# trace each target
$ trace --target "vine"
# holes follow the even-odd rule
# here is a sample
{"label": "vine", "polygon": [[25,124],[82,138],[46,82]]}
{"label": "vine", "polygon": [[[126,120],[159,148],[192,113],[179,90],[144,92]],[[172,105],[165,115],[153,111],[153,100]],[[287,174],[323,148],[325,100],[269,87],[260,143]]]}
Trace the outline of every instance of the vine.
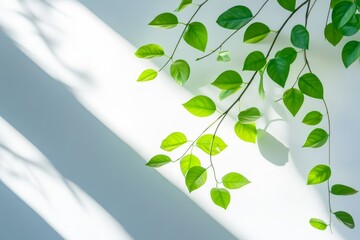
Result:
{"label": "vine", "polygon": [[[170,152],[185,144],[189,144],[185,151],[175,160],[164,154],[159,154],[150,159],[146,166],[155,167],[160,167],[171,162],[180,162],[180,169],[185,178],[185,183],[190,193],[207,183],[207,171],[211,168],[216,185],[211,189],[210,194],[212,201],[217,205],[225,209],[230,205],[231,197],[229,190],[238,189],[250,183],[248,179],[240,173],[232,172],[225,175],[219,180],[214,164],[214,156],[219,154],[228,146],[218,134],[221,125],[236,104],[241,102],[249,88],[259,78],[258,90],[260,97],[264,97],[265,93],[264,84],[266,74],[271,80],[284,89],[282,97],[276,101],[281,101],[291,114],[295,117],[303,105],[305,97],[309,97],[320,100],[324,107],[325,115],[316,110],[308,112],[301,122],[310,126],[317,126],[326,115],[327,129],[315,128],[308,135],[303,145],[304,148],[320,148],[327,144],[328,149],[327,164],[320,164],[313,167],[308,174],[307,185],[315,185],[323,183],[327,184],[329,220],[324,220],[312,217],[309,222],[315,229],[324,230],[328,228],[332,231],[332,220],[333,216],[346,226],[352,229],[356,226],[353,217],[345,211],[332,211],[332,195],[343,196],[357,194],[356,190],[351,187],[340,184],[331,185],[330,181],[331,173],[331,121],[329,108],[324,96],[324,89],[321,81],[313,71],[308,56],[310,41],[309,18],[318,0],[305,0],[299,3],[295,0],[277,0],[279,6],[290,12],[288,16],[276,31],[271,30],[264,22],[253,22],[259,13],[263,12],[270,0],[265,0],[255,14],[245,5],[235,5],[219,15],[216,22],[220,27],[234,31],[213,50],[196,59],[201,60],[217,53],[217,62],[231,62],[230,51],[222,51],[223,46],[242,29],[246,28],[243,35],[243,42],[247,44],[255,44],[267,38],[271,33],[275,33],[266,54],[258,50],[251,52],[244,60],[243,71],[249,71],[253,73],[246,84],[239,72],[232,70],[223,71],[211,84],[220,90],[219,99],[222,100],[240,91],[239,95],[222,113],[217,110],[215,102],[207,96],[203,95],[195,96],[182,105],[190,113],[198,117],[208,117],[218,111],[220,115],[201,131],[193,141],[189,141],[184,133],[174,132],[168,135],[162,142],[160,147],[165,151]],[[209,0],[204,1],[197,5],[190,0],[182,0],[175,12],[179,12],[191,5],[196,9],[186,23],[179,22],[176,13],[167,12],[158,15],[148,25],[165,29],[174,28],[181,24],[185,25],[172,51],[170,56],[166,56],[163,48],[157,44],[149,44],[141,46],[134,54],[138,57],[147,59],[164,56],[168,58],[159,70],[149,69],[144,70],[136,80],[140,82],[154,80],[160,71],[164,70],[170,63],[170,75],[179,85],[183,85],[189,80],[191,71],[190,65],[183,59],[174,60],[179,46],[182,40],[195,49],[205,52],[208,40],[208,34],[206,26],[202,23],[194,20],[202,8]],[[324,31],[325,39],[335,47],[345,37],[356,37],[360,28],[360,0],[330,0]],[[238,111],[234,132],[241,140],[251,143],[256,143],[257,137],[256,121],[263,116],[257,106]],[[277,43],[280,35],[289,21],[304,8],[304,24],[298,23],[291,28],[290,39],[292,46],[288,46],[278,51],[271,58],[274,47]],[[343,64],[347,68],[360,59],[360,40],[348,40],[342,49],[341,57]],[[296,61],[299,53],[302,53],[304,63],[291,87],[285,90],[292,64]],[[193,152],[196,148],[209,155],[209,166],[203,166],[200,160]],[[207,133],[211,128],[215,128],[212,133]]]}

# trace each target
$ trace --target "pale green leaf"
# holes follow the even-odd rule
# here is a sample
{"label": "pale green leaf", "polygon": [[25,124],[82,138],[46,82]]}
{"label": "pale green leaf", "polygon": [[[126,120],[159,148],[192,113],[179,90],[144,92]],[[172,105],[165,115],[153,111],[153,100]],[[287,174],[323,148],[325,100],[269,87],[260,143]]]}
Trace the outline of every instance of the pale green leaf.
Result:
{"label": "pale green leaf", "polygon": [[326,229],[328,225],[328,224],[323,221],[323,220],[315,218],[311,218],[309,222],[310,222],[311,226],[319,230],[323,230],[322,231]]}
{"label": "pale green leaf", "polygon": [[258,108],[254,107],[252,107],[247,109],[243,111],[241,111],[238,115],[238,119],[240,123],[245,124],[249,124],[253,123],[261,117],[261,114]]}
{"label": "pale green leaf", "polygon": [[162,47],[160,45],[154,44],[146,44],[148,45],[141,46],[135,53],[135,55],[139,58],[143,58],[148,59],[153,58],[160,57],[164,55],[164,51]]}
{"label": "pale green leaf", "polygon": [[312,111],[307,114],[306,115],[303,119],[302,121],[304,124],[311,125],[315,125],[319,124],[322,120],[323,118],[323,114],[317,111]]}
{"label": "pale green leaf", "polygon": [[184,156],[180,161],[180,166],[182,174],[185,176],[189,169],[195,166],[201,166],[201,162],[200,162],[199,158],[192,154],[191,154]]}
{"label": "pale green leaf", "polygon": [[335,195],[343,195],[341,196],[353,195],[357,193],[358,191],[348,186],[340,184],[336,184],[331,187],[331,193]]}
{"label": "pale green leaf", "polygon": [[241,139],[247,142],[254,143],[256,142],[257,132],[256,125],[254,124],[243,124],[238,121],[235,125],[234,130],[237,136]]}
{"label": "pale green leaf", "polygon": [[244,63],[243,70],[253,71],[257,71],[261,69],[265,66],[266,62],[266,60],[265,56],[262,52],[258,51],[253,51],[255,52],[251,52],[246,58]]}
{"label": "pale green leaf", "polygon": [[196,116],[201,117],[206,117],[212,115],[216,110],[216,106],[214,102],[208,97],[203,95],[199,95],[199,96],[194,97],[187,102],[182,105],[191,113]]}
{"label": "pale green leaf", "polygon": [[212,201],[217,205],[225,209],[227,208],[230,202],[231,198],[229,191],[223,188],[212,188],[210,193]]}
{"label": "pale green leaf", "polygon": [[207,179],[207,174],[206,169],[200,166],[195,166],[191,168],[190,168],[185,177],[185,182],[189,192],[191,192],[199,188],[203,185],[204,185]]}
{"label": "pale green leaf", "polygon": [[328,137],[328,133],[324,130],[320,128],[316,128],[310,133],[304,145],[302,146],[305,147],[318,148],[324,145],[327,141]]}
{"label": "pale green leaf", "polygon": [[210,151],[211,153],[211,155],[216,155],[223,151],[227,146],[227,145],[220,137],[212,135],[213,134],[206,134],[202,136],[196,141],[196,146],[202,150],[206,153],[210,155]]}
{"label": "pale green leaf", "polygon": [[217,60],[219,62],[227,62],[231,61],[230,52],[228,51],[221,51],[218,53]]}
{"label": "pale green leaf", "polygon": [[308,96],[319,99],[323,99],[324,93],[323,86],[320,80],[315,74],[311,73],[306,73],[299,78],[298,85],[301,92]]}
{"label": "pale green leaf", "polygon": [[193,22],[188,25],[185,33],[183,37],[186,43],[187,43],[191,46],[203,52],[205,51],[207,44],[208,39],[208,35],[206,27],[202,23],[198,22]]}
{"label": "pale green leaf", "polygon": [[247,178],[240,174],[235,172],[231,172],[223,176],[222,181],[223,184],[226,188],[231,189],[238,189],[250,183],[250,182]]}
{"label": "pale green leaf", "polygon": [[188,141],[186,137],[183,133],[179,132],[174,132],[169,135],[162,141],[161,145],[161,149],[162,149],[169,152],[179,147],[184,144]]}
{"label": "pale green leaf", "polygon": [[238,72],[231,70],[227,70],[219,75],[213,83],[210,83],[220,89],[226,90],[230,90],[237,89],[240,87],[243,82],[242,78]]}
{"label": "pale green leaf", "polygon": [[297,114],[301,107],[304,101],[304,96],[302,92],[297,89],[293,88],[291,88],[284,92],[283,96],[283,100],[284,104],[289,111],[294,116]]}
{"label": "pale green leaf", "polygon": [[170,73],[172,77],[179,85],[183,85],[189,78],[190,74],[190,67],[188,63],[184,60],[177,60],[171,64],[170,69]]}
{"label": "pale green leaf", "polygon": [[353,229],[355,228],[355,224],[353,218],[349,213],[342,211],[338,211],[334,213],[334,214],[338,220],[346,226],[351,229]]}
{"label": "pale green leaf", "polygon": [[178,25],[178,20],[177,16],[171,13],[162,13],[154,18],[149,24],[150,26],[155,27],[163,28],[168,29],[175,27]]}
{"label": "pale green leaf", "polygon": [[224,28],[229,29],[233,29],[233,30],[242,28],[245,25],[250,21],[253,17],[251,10],[245,6],[235,6],[227,10],[220,15],[217,20],[217,24]]}
{"label": "pale green leaf", "polygon": [[157,155],[151,158],[151,159],[146,165],[150,167],[156,167],[154,168],[160,167],[171,162],[171,161],[170,157],[169,157],[165,155],[160,154],[158,155]]}
{"label": "pale green leaf", "polygon": [[158,72],[152,69],[147,69],[143,71],[140,75],[137,80],[139,82],[143,82],[152,80],[156,78],[158,74]]}
{"label": "pale green leaf", "polygon": [[307,180],[307,184],[309,185],[313,185],[322,183],[326,181],[330,178],[331,174],[331,170],[329,166],[320,164],[320,165],[315,166],[309,173]]}
{"label": "pale green leaf", "polygon": [[192,4],[192,0],[182,0],[180,4],[176,10],[174,11],[178,12],[182,10],[188,6]]}
{"label": "pale green leaf", "polygon": [[258,22],[254,22],[256,23],[252,23],[245,31],[243,41],[246,43],[255,43],[259,42],[265,38],[270,32],[270,28],[266,25],[264,23]]}
{"label": "pale green leaf", "polygon": [[222,100],[237,92],[239,89],[240,91],[240,86],[239,88],[228,90],[221,90],[219,94],[219,99]]}

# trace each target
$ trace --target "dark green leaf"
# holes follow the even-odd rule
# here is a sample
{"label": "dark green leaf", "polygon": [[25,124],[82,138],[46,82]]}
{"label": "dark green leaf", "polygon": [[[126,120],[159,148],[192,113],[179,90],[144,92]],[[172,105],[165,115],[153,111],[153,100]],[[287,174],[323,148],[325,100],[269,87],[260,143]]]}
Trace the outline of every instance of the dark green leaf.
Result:
{"label": "dark green leaf", "polygon": [[188,63],[184,60],[177,60],[171,64],[170,69],[170,73],[172,77],[179,85],[183,85],[189,78],[190,74],[190,67]]}
{"label": "dark green leaf", "polygon": [[158,155],[157,155],[152,158],[151,159],[146,165],[150,167],[156,167],[154,168],[160,167],[171,162],[171,161],[170,157],[169,157],[165,155],[160,154]]}
{"label": "dark green leaf", "polygon": [[222,182],[225,187],[229,189],[238,189],[250,183],[250,182],[247,178],[240,174],[235,172],[232,172],[227,174],[222,178]]}
{"label": "dark green leaf", "polygon": [[208,39],[207,29],[206,28],[202,23],[198,22],[193,22],[188,25],[185,33],[183,37],[185,41],[186,42],[191,46],[199,50],[204,52],[206,48]]}
{"label": "dark green leaf", "polygon": [[291,64],[295,61],[297,57],[297,53],[295,49],[291,47],[287,47],[277,52],[275,56],[277,58],[281,58],[287,60],[289,64]]}
{"label": "dark green leaf", "polygon": [[283,100],[284,104],[293,116],[295,116],[300,109],[304,101],[304,96],[302,92],[297,89],[293,88],[291,88],[284,92],[283,96]]}
{"label": "dark green leaf", "polygon": [[179,147],[187,142],[187,138],[186,137],[183,133],[179,132],[175,132],[173,133],[172,133],[163,140],[160,147],[164,150],[170,152],[175,149]]}
{"label": "dark green leaf", "polygon": [[323,220],[315,218],[311,218],[310,221],[311,226],[312,226],[317,229],[320,230],[325,230],[327,228],[328,224],[326,224]]}
{"label": "dark green leaf", "polygon": [[332,22],[334,26],[336,29],[340,29],[342,27],[352,18],[356,11],[356,7],[355,3],[350,2],[346,1],[344,1],[335,5],[332,12]]}
{"label": "dark green leaf", "polygon": [[291,32],[291,42],[294,46],[299,48],[302,49],[309,49],[309,38],[310,38],[309,34],[305,26],[299,24],[299,25],[294,26]]}
{"label": "dark green leaf", "polygon": [[156,78],[158,74],[158,72],[152,69],[147,69],[143,71],[140,75],[137,80],[139,82],[143,82],[152,80]]}
{"label": "dark green leaf", "polygon": [[360,58],[360,42],[353,40],[355,41],[350,41],[347,43],[345,45],[342,50],[342,60],[346,68],[347,68],[358,59]]}
{"label": "dark green leaf", "polygon": [[326,26],[325,31],[325,38],[334,46],[335,46],[340,42],[343,37],[343,35],[334,27],[333,23],[330,23]]}
{"label": "dark green leaf", "polygon": [[219,16],[217,20],[217,24],[224,28],[229,29],[239,29],[243,27],[245,25],[251,20],[253,16],[251,10],[245,6],[235,6],[227,10]]}
{"label": "dark green leaf", "polygon": [[301,92],[308,96],[319,99],[323,99],[323,86],[320,80],[315,74],[311,73],[307,73],[303,75],[302,75],[299,80],[298,83],[299,88]]}
{"label": "dark green leaf", "polygon": [[219,88],[220,89],[227,90],[231,90],[239,88],[243,82],[242,78],[238,72],[231,70],[227,70],[219,75],[213,83],[210,83],[213,85]]}
{"label": "dark green leaf", "polygon": [[304,124],[311,125],[315,125],[319,124],[322,120],[323,116],[322,113],[321,113],[317,111],[312,111],[310,112],[304,117],[302,121]]}
{"label": "dark green leaf", "polygon": [[201,166],[201,163],[199,159],[194,155],[192,154],[191,154],[184,156],[180,161],[180,166],[182,174],[185,176],[189,169],[195,166]]}
{"label": "dark green leaf", "polygon": [[178,22],[178,20],[177,16],[171,13],[162,13],[154,18],[149,24],[150,26],[162,28],[169,29],[177,26]]}
{"label": "dark green leaf", "polygon": [[331,189],[331,193],[335,195],[343,195],[341,196],[349,195],[353,195],[357,193],[358,191],[348,186],[340,184],[336,184],[334,185],[333,185]]}
{"label": "dark green leaf", "polygon": [[353,218],[349,213],[342,211],[337,211],[339,212],[335,212],[334,214],[338,220],[346,226],[351,229],[353,229],[355,228],[355,224]]}
{"label": "dark green leaf", "polygon": [[285,87],[286,81],[287,80],[290,69],[290,65],[287,60],[280,58],[274,58],[269,61],[267,67],[267,72],[270,78],[275,82],[282,87]]}
{"label": "dark green leaf", "polygon": [[216,110],[216,106],[214,102],[208,97],[206,96],[200,95],[191,99],[187,102],[182,105],[191,113],[196,116],[201,117],[206,117],[212,115]]}
{"label": "dark green leaf", "polygon": [[309,173],[307,181],[308,186],[309,185],[313,185],[322,183],[326,181],[330,178],[331,174],[331,170],[329,166],[323,165],[320,164],[320,165],[315,166]]}
{"label": "dark green leaf", "polygon": [[258,89],[258,93],[260,97],[264,99],[265,98],[265,94],[264,83],[263,84],[264,80],[264,73],[261,69],[259,72],[260,78]]}
{"label": "dark green leaf", "polygon": [[255,52],[251,52],[246,58],[244,63],[243,70],[256,71],[257,71],[264,67],[266,63],[266,59],[263,53],[259,51],[253,51]]}
{"label": "dark green leaf", "polygon": [[296,0],[277,0],[278,3],[285,9],[292,12],[295,10],[296,2]]}
{"label": "dark green leaf", "polygon": [[192,0],[182,0],[179,6],[175,11],[178,12],[185,8],[186,7],[192,4]]}
{"label": "dark green leaf", "polygon": [[340,2],[346,1],[351,2],[354,0],[331,0],[330,7],[333,8],[334,8],[334,6]]}
{"label": "dark green leaf", "polygon": [[356,34],[359,31],[360,27],[360,16],[359,14],[355,14],[346,24],[339,29],[342,35],[347,36],[352,36]]}
{"label": "dark green leaf", "polygon": [[243,41],[246,43],[255,43],[259,42],[265,38],[270,32],[270,28],[266,25],[260,22],[254,22],[256,23],[252,23],[245,31]]}
{"label": "dark green leaf", "polygon": [[244,124],[248,124],[253,123],[262,116],[261,115],[261,114],[257,107],[252,107],[240,112],[238,115],[238,119],[240,123]]}
{"label": "dark green leaf", "polygon": [[190,192],[191,192],[199,188],[203,185],[204,185],[207,179],[207,174],[206,169],[200,166],[193,166],[195,167],[190,168],[186,175],[185,180],[186,185],[189,191]]}
{"label": "dark green leaf", "polygon": [[220,62],[227,62],[231,61],[230,54],[230,52],[228,51],[223,51],[219,52],[219,53],[217,57],[217,61]]}
{"label": "dark green leaf", "polygon": [[247,142],[255,143],[256,142],[257,132],[256,125],[254,124],[243,124],[238,121],[235,125],[234,130],[237,136],[241,139]]}
{"label": "dark green leaf", "polygon": [[164,55],[164,51],[162,47],[160,45],[154,44],[148,44],[139,48],[135,53],[135,55],[139,58],[143,58],[148,59],[153,58],[160,57]]}
{"label": "dark green leaf", "polygon": [[195,145],[206,153],[210,155],[210,148],[211,150],[211,155],[216,155],[223,151],[227,146],[227,145],[220,137],[212,135],[213,134],[205,134],[198,139]]}
{"label": "dark green leaf", "polygon": [[227,208],[230,202],[231,198],[229,191],[223,188],[212,188],[211,191],[211,198],[214,203],[219,206],[225,209]]}
{"label": "dark green leaf", "polygon": [[307,138],[307,139],[304,145],[302,146],[305,147],[318,148],[324,145],[327,141],[328,137],[328,133],[324,130],[320,128],[317,128],[312,131]]}
{"label": "dark green leaf", "polygon": [[221,90],[219,94],[219,99],[222,100],[237,92],[240,88],[239,86],[239,88],[228,90]]}

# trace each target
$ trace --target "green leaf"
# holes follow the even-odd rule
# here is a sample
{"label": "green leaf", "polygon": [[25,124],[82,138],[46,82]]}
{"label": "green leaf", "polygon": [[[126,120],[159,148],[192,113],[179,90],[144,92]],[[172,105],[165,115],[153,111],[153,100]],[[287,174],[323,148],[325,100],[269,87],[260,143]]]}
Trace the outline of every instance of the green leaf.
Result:
{"label": "green leaf", "polygon": [[180,161],[180,166],[182,174],[185,176],[189,169],[195,166],[201,166],[201,162],[200,162],[199,158],[192,154],[191,154],[184,156]]}
{"label": "green leaf", "polygon": [[183,133],[179,132],[174,132],[167,136],[162,142],[160,147],[164,150],[170,152],[175,149],[186,143],[187,143],[187,139],[185,135]]}
{"label": "green leaf", "polygon": [[253,16],[251,10],[245,6],[235,6],[227,10],[220,15],[217,20],[217,24],[224,28],[228,29],[232,29],[234,30],[242,28],[245,25],[251,20]]}
{"label": "green leaf", "polygon": [[158,74],[158,72],[152,69],[147,69],[143,71],[140,75],[137,80],[139,82],[143,82],[152,80],[156,78]]}
{"label": "green leaf", "polygon": [[355,41],[350,41],[347,43],[345,45],[342,50],[342,59],[343,63],[345,66],[347,68],[358,59],[360,58],[360,42],[353,40]]}
{"label": "green leaf", "polygon": [[194,97],[187,102],[182,105],[191,113],[196,116],[201,117],[206,117],[212,115],[216,110],[216,106],[214,102],[208,97],[206,96],[201,95]]}
{"label": "green leaf", "polygon": [[189,192],[191,192],[199,188],[203,185],[204,185],[207,179],[207,174],[206,169],[200,166],[195,166],[191,168],[190,168],[185,177],[185,182]]}
{"label": "green leaf", "polygon": [[324,32],[326,40],[327,40],[334,46],[335,46],[340,42],[343,37],[343,35],[334,27],[333,23],[328,23],[326,27]]}
{"label": "green leaf", "polygon": [[309,38],[310,38],[309,34],[305,26],[299,24],[299,25],[294,26],[291,32],[291,42],[294,46],[299,48],[302,49],[309,49]]}
{"label": "green leaf", "polygon": [[320,165],[315,166],[309,173],[307,180],[307,184],[309,185],[313,185],[322,183],[326,181],[330,178],[331,174],[331,170],[329,166],[324,165],[320,164]]}
{"label": "green leaf", "polygon": [[336,29],[340,29],[342,27],[352,18],[356,11],[356,7],[355,3],[350,2],[346,1],[344,1],[335,5],[332,12],[332,22],[334,26]]}
{"label": "green leaf", "polygon": [[285,87],[286,81],[288,77],[290,69],[290,65],[287,60],[280,58],[274,58],[269,61],[267,67],[267,72],[270,78],[275,82],[282,87]]}
{"label": "green leaf", "polygon": [[311,226],[312,226],[317,229],[320,230],[325,230],[327,228],[328,224],[323,221],[323,220],[315,218],[311,218],[310,221]]}
{"label": "green leaf", "polygon": [[183,37],[185,41],[186,42],[191,46],[203,52],[205,51],[207,45],[208,37],[207,29],[206,28],[202,23],[198,22],[193,22],[188,25],[185,33]]}
{"label": "green leaf", "polygon": [[353,218],[349,213],[342,211],[338,211],[334,213],[334,214],[338,220],[346,226],[351,229],[353,229],[355,228],[355,224]]}
{"label": "green leaf", "polygon": [[175,11],[178,12],[182,10],[186,7],[192,4],[192,0],[182,0],[179,6]]}
{"label": "green leaf", "polygon": [[311,73],[307,73],[303,75],[302,75],[299,80],[298,83],[299,88],[301,92],[308,96],[319,99],[323,99],[323,86],[320,80],[315,74]]}
{"label": "green leaf", "polygon": [[275,56],[277,58],[281,58],[287,60],[288,63],[291,64],[295,61],[297,57],[297,53],[295,49],[291,47],[287,47],[277,52]]}
{"label": "green leaf", "polygon": [[340,196],[352,195],[356,194],[358,191],[348,186],[340,184],[334,184],[331,189],[331,193],[335,195],[342,195]]}
{"label": "green leaf", "polygon": [[340,2],[346,1],[351,2],[354,0],[331,0],[330,7],[333,9],[335,5],[339,3]]}
{"label": "green leaf", "polygon": [[270,28],[266,25],[260,22],[254,22],[256,23],[252,23],[245,31],[243,41],[246,43],[255,43],[259,42],[265,38],[270,32]]}
{"label": "green leaf", "polygon": [[264,80],[264,73],[261,69],[259,72],[260,79],[258,88],[258,92],[259,96],[263,99],[265,98]]}
{"label": "green leaf", "polygon": [[154,44],[146,44],[148,45],[141,46],[135,53],[135,55],[139,58],[143,58],[148,59],[153,58],[160,57],[164,55],[164,51],[162,47],[160,45]]}
{"label": "green leaf", "polygon": [[266,63],[266,59],[263,53],[259,51],[253,51],[255,52],[251,52],[246,58],[244,63],[243,70],[253,71],[257,71],[264,67]]}
{"label": "green leaf", "polygon": [[355,14],[346,24],[339,29],[340,33],[345,36],[352,36],[356,34],[359,31],[360,27],[360,16],[359,14]]}
{"label": "green leaf", "polygon": [[172,77],[179,85],[183,85],[189,78],[190,74],[190,67],[188,63],[184,60],[177,60],[171,64],[170,69],[170,73]]}
{"label": "green leaf", "polygon": [[318,148],[324,145],[327,141],[328,137],[328,133],[324,130],[320,128],[316,128],[310,133],[304,145],[302,146],[305,147]]}
{"label": "green leaf", "polygon": [[219,99],[222,100],[237,92],[240,88],[239,86],[239,88],[228,90],[221,90],[219,94]]}
{"label": "green leaf", "polygon": [[227,174],[222,178],[222,182],[225,187],[229,189],[238,189],[250,183],[250,182],[247,178],[240,174],[235,172],[232,172]]}
{"label": "green leaf", "polygon": [[253,123],[262,116],[261,115],[261,114],[257,107],[252,107],[247,109],[243,111],[241,111],[238,115],[238,119],[240,123],[244,124],[248,124]]}
{"label": "green leaf", "polygon": [[278,3],[285,9],[292,12],[295,10],[296,2],[296,0],[277,0]]}
{"label": "green leaf", "polygon": [[220,51],[217,57],[217,61],[220,62],[227,62],[231,61],[230,52],[228,51]]}
{"label": "green leaf", "polygon": [[297,89],[293,88],[291,88],[284,92],[283,96],[283,100],[284,104],[289,111],[294,116],[297,114],[301,107],[304,101],[304,96],[302,92]]}
{"label": "green leaf", "polygon": [[170,157],[169,157],[165,155],[160,154],[158,155],[157,155],[151,158],[151,159],[146,165],[150,167],[156,167],[154,168],[160,167],[171,162],[171,161]]}
{"label": "green leaf", "polygon": [[322,120],[323,116],[322,113],[321,113],[317,111],[312,111],[310,112],[303,118],[302,123],[309,125],[315,125],[319,124]]}
{"label": "green leaf", "polygon": [[231,90],[239,88],[243,82],[242,78],[238,72],[231,70],[227,70],[219,75],[213,83],[210,83],[220,89],[227,90]]}
{"label": "green leaf", "polygon": [[171,13],[162,13],[154,18],[149,24],[150,26],[155,27],[163,28],[168,29],[175,27],[178,25],[178,20],[177,16]]}
{"label": "green leaf", "polygon": [[230,202],[231,198],[229,191],[223,188],[212,188],[210,194],[211,194],[211,198],[214,203],[219,206],[225,209],[227,208]]}
{"label": "green leaf", "polygon": [[256,142],[257,130],[255,124],[243,124],[238,121],[235,125],[234,130],[237,136],[241,139],[247,142],[254,143]]}
{"label": "green leaf", "polygon": [[210,155],[210,150],[212,146],[211,155],[216,155],[223,151],[227,146],[227,145],[220,137],[212,135],[213,134],[206,134],[202,136],[196,141],[196,146],[202,150],[206,153]]}

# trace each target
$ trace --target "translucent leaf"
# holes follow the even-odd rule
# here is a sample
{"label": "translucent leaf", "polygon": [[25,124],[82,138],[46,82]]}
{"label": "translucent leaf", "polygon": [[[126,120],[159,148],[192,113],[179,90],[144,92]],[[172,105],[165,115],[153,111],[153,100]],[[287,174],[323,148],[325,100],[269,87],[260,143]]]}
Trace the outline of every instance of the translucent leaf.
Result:
{"label": "translucent leaf", "polygon": [[170,157],[169,157],[165,155],[160,154],[158,155],[157,155],[152,158],[151,159],[146,165],[150,167],[156,167],[154,168],[160,167],[171,162],[171,161]]}
{"label": "translucent leaf", "polygon": [[183,133],[179,132],[176,132],[172,133],[163,140],[161,144],[161,149],[162,149],[169,152],[177,148],[186,143],[187,143],[187,139],[185,135]]}
{"label": "translucent leaf", "polygon": [[270,78],[275,82],[282,87],[285,87],[286,81],[288,77],[290,69],[290,65],[287,60],[286,60],[282,58],[274,58],[269,61],[267,67],[267,72]]}
{"label": "translucent leaf", "polygon": [[302,121],[304,124],[311,125],[315,125],[319,124],[322,120],[323,116],[322,113],[321,113],[317,111],[312,111],[307,114],[306,115],[303,119]]}
{"label": "translucent leaf", "polygon": [[246,43],[255,43],[259,42],[265,38],[270,32],[270,28],[266,25],[260,22],[254,22],[256,23],[252,23],[245,31],[243,41]]}
{"label": "translucent leaf", "polygon": [[239,88],[243,82],[242,78],[238,72],[231,70],[227,70],[219,75],[213,83],[210,83],[213,85],[219,88],[220,89],[227,90],[231,90]]}
{"label": "translucent leaf", "polygon": [[208,37],[207,29],[206,28],[202,23],[198,22],[193,22],[188,25],[185,33],[183,37],[185,41],[186,42],[191,46],[203,52],[205,51],[207,45]]}
{"label": "translucent leaf", "polygon": [[220,51],[217,57],[217,61],[220,62],[227,62],[231,61],[230,52],[228,51]]}
{"label": "translucent leaf", "polygon": [[326,181],[330,178],[331,174],[331,170],[329,166],[323,165],[317,165],[310,171],[307,180],[307,184],[309,185],[313,185],[322,183]]}
{"label": "translucent leaf", "polygon": [[307,30],[304,26],[299,24],[299,25],[294,26],[291,32],[291,42],[294,46],[299,48],[302,49],[308,49],[309,47],[309,38],[310,38],[309,34]]}
{"label": "translucent leaf", "polygon": [[252,107],[247,109],[243,111],[241,111],[238,115],[238,119],[240,123],[244,124],[248,124],[253,123],[262,116],[261,115],[261,114],[257,107]]}
{"label": "translucent leaf", "polygon": [[177,60],[171,64],[170,69],[170,73],[172,77],[179,85],[183,85],[189,78],[190,74],[190,67],[188,63],[184,60]]}
{"label": "translucent leaf", "polygon": [[355,224],[353,218],[349,213],[342,211],[338,211],[334,213],[334,214],[338,220],[346,226],[351,229],[353,229],[355,228]]}
{"label": "translucent leaf", "polygon": [[206,169],[200,166],[193,166],[195,167],[190,168],[186,175],[185,180],[186,185],[189,191],[190,192],[191,192],[199,188],[203,185],[204,185],[207,179],[207,174]]}
{"label": "translucent leaf", "polygon": [[323,99],[323,86],[320,80],[315,74],[311,73],[307,73],[303,75],[302,75],[299,80],[298,83],[299,88],[301,92],[308,96],[319,99]]}
{"label": "translucent leaf", "polygon": [[148,59],[153,58],[160,57],[164,55],[164,51],[162,47],[160,45],[154,44],[146,44],[148,45],[141,46],[135,53],[135,55],[139,58],[143,58]]}
{"label": "translucent leaf", "polygon": [[344,1],[335,5],[332,12],[332,22],[334,26],[336,29],[340,29],[342,27],[352,18],[356,11],[356,7],[355,3],[350,2],[346,1]]}
{"label": "translucent leaf", "polygon": [[221,90],[219,94],[219,99],[222,100],[237,92],[240,88],[239,86],[239,88],[228,90]]}
{"label": "translucent leaf", "polygon": [[172,28],[177,26],[178,22],[178,20],[177,16],[171,13],[162,13],[154,18],[149,24],[150,26],[155,27],[163,28],[168,29]]}
{"label": "translucent leaf", "polygon": [[137,80],[139,82],[143,82],[152,80],[156,78],[158,74],[158,72],[152,69],[147,69],[143,71],[140,75]]}
{"label": "translucent leaf", "polygon": [[265,66],[266,62],[266,59],[263,53],[259,51],[253,51],[255,52],[251,52],[246,58],[244,63],[243,70],[253,71],[257,71],[261,69]]}
{"label": "translucent leaf", "polygon": [[227,145],[220,137],[212,135],[213,134],[205,134],[198,139],[195,145],[206,153],[210,155],[210,150],[212,145],[212,147],[211,155],[216,155],[223,151],[227,146]]}
{"label": "translucent leaf", "polygon": [[235,125],[234,129],[237,136],[241,139],[247,142],[256,143],[257,131],[255,124],[243,124],[239,122],[238,121]]}
{"label": "translucent leaf", "polygon": [[179,6],[175,11],[178,12],[182,10],[186,7],[192,4],[192,0],[182,0]]}
{"label": "translucent leaf", "polygon": [[331,193],[335,195],[340,195],[344,196],[349,195],[353,195],[357,193],[358,191],[348,186],[340,184],[334,184],[331,189]]}
{"label": "translucent leaf", "polygon": [[235,172],[232,172],[227,174],[222,178],[222,182],[225,187],[229,189],[238,189],[250,183],[250,182],[247,178],[240,174]]}
{"label": "translucent leaf", "polygon": [[296,0],[277,0],[278,3],[285,9],[292,12],[295,10],[296,2]]}
{"label": "translucent leaf", "polygon": [[324,145],[327,141],[328,137],[328,133],[324,130],[320,128],[317,128],[312,131],[307,138],[307,139],[304,145],[302,146],[305,147],[318,148]]}
{"label": "translucent leaf", "polygon": [[212,188],[210,194],[211,194],[211,198],[214,203],[219,206],[225,209],[227,208],[230,202],[231,198],[229,191],[223,188]]}
{"label": "translucent leaf", "polygon": [[275,56],[277,58],[281,58],[286,60],[290,64],[291,64],[295,61],[297,57],[297,53],[295,49],[291,47],[287,47],[277,52]]}
{"label": "translucent leaf", "polygon": [[214,102],[208,97],[206,96],[200,95],[191,99],[187,102],[182,105],[191,113],[196,116],[201,117],[206,117],[212,115],[216,110],[216,106]]}
{"label": "translucent leaf", "polygon": [[184,156],[180,161],[180,166],[182,174],[185,176],[189,169],[195,166],[201,166],[201,162],[200,162],[199,158],[192,154],[191,154]]}
{"label": "translucent leaf", "polygon": [[353,40],[355,41],[350,41],[347,43],[345,45],[342,50],[342,59],[343,63],[345,66],[347,68],[358,59],[360,58],[360,42]]}
{"label": "translucent leaf", "polygon": [[297,114],[301,107],[304,101],[304,96],[302,92],[297,89],[293,88],[291,88],[284,92],[283,96],[283,100],[284,104],[289,111],[294,116]]}
{"label": "translucent leaf", "polygon": [[224,28],[229,29],[233,29],[233,30],[242,28],[245,25],[251,20],[253,16],[251,10],[245,6],[235,6],[227,10],[220,15],[217,20],[217,24]]}
{"label": "translucent leaf", "polygon": [[328,224],[323,221],[323,220],[315,218],[311,218],[310,221],[311,226],[312,226],[317,229],[320,230],[325,230],[327,228]]}
{"label": "translucent leaf", "polygon": [[264,81],[264,73],[261,69],[259,72],[260,79],[258,89],[258,93],[260,97],[264,99],[265,97]]}

